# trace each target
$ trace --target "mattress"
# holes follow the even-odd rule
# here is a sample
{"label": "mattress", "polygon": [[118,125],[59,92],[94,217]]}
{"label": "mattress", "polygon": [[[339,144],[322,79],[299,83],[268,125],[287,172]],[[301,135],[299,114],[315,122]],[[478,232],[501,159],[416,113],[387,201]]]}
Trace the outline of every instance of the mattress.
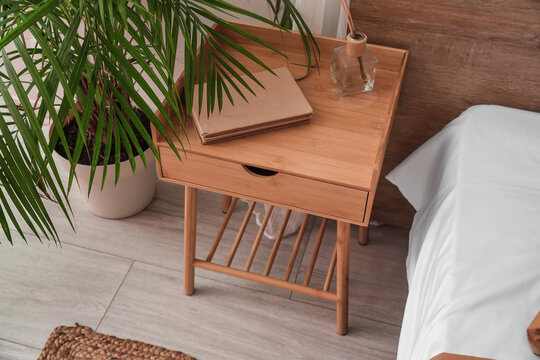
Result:
{"label": "mattress", "polygon": [[386,177],[398,186],[417,211],[410,236],[407,272],[409,291],[402,327],[398,351],[398,360],[426,360],[439,353],[446,352],[498,359],[537,359],[527,344],[526,329],[540,309],[540,114],[497,106],[482,105],[470,108],[422,146]]}

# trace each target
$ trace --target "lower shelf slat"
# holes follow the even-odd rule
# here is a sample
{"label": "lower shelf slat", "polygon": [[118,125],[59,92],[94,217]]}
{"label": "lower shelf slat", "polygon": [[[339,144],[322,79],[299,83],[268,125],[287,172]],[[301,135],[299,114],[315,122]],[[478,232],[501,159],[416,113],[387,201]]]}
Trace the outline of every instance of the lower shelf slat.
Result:
{"label": "lower shelf slat", "polygon": [[257,282],[268,285],[300,293],[333,302],[337,302],[337,294],[329,292],[282,280],[273,278],[266,276],[216,264],[204,261],[199,259],[195,259],[193,265],[196,267],[215,272],[221,273],[239,278]]}

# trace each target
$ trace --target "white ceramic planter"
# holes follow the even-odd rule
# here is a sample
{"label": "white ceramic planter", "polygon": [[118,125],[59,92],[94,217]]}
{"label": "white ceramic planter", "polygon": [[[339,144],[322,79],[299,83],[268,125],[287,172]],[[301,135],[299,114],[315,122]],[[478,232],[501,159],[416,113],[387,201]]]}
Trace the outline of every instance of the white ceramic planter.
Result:
{"label": "white ceramic planter", "polygon": [[[147,166],[145,167],[140,156],[135,157],[136,168],[134,173],[128,160],[121,163],[119,181],[115,186],[115,165],[108,165],[107,175],[103,189],[101,189],[103,166],[97,166],[90,196],[88,194],[90,172],[91,166],[78,164],[75,171],[77,176],[81,197],[90,211],[96,215],[104,218],[117,219],[128,217],[137,214],[148,206],[154,198],[156,187],[156,172],[155,157],[151,150],[147,149],[144,154],[147,160]],[[61,168],[69,172],[70,162],[58,154],[54,152],[55,163]]]}

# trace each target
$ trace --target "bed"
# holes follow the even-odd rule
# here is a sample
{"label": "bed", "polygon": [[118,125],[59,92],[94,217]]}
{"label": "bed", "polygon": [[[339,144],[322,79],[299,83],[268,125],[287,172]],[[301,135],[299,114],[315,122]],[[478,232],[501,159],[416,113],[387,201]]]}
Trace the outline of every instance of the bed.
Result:
{"label": "bed", "polygon": [[540,114],[498,106],[472,106],[413,153],[386,177],[399,188],[416,211],[410,237],[407,271],[409,291],[402,327],[397,360],[426,360],[442,352],[446,352],[498,359],[537,359],[527,344],[526,328],[540,309]]}

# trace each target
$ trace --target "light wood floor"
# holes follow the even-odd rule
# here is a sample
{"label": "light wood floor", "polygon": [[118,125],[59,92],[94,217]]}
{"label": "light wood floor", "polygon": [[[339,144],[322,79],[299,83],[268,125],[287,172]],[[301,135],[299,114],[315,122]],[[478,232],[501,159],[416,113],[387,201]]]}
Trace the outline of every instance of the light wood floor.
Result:
{"label": "light wood floor", "polygon": [[[363,248],[356,243],[357,228],[352,233],[350,289],[350,333],[346,337],[335,334],[335,305],[300,295],[200,270],[196,274],[196,293],[190,297],[183,295],[183,187],[160,182],[155,200],[147,210],[129,219],[114,221],[95,217],[84,208],[77,191],[73,191],[72,202],[77,223],[74,234],[57,210],[51,210],[63,240],[62,248],[49,244],[41,244],[30,236],[29,245],[18,239],[13,247],[6,243],[0,245],[0,360],[36,359],[51,331],[58,325],[72,325],[77,322],[107,334],[139,340],[183,351],[200,359],[395,359],[400,328],[407,291],[405,264],[407,249],[407,231],[384,226],[371,230],[371,244]],[[198,254],[206,253],[221,222],[220,196],[206,192],[199,192]],[[306,232],[293,274],[297,282],[303,282],[321,219],[312,219]],[[311,283],[322,287],[331,255],[336,225],[330,221]],[[241,267],[247,257],[258,228],[253,220],[248,227],[233,266]],[[295,235],[284,239],[271,274],[278,276],[284,272]],[[273,244],[271,240],[263,239],[252,269],[261,272]],[[223,262],[235,236],[234,230],[227,230],[214,261]],[[231,220],[231,229],[238,229],[246,204],[241,204]]]}

